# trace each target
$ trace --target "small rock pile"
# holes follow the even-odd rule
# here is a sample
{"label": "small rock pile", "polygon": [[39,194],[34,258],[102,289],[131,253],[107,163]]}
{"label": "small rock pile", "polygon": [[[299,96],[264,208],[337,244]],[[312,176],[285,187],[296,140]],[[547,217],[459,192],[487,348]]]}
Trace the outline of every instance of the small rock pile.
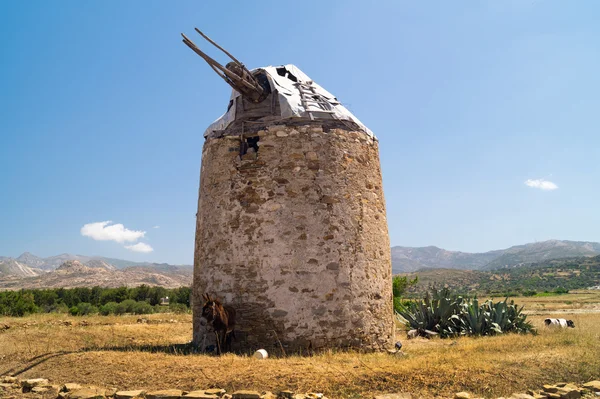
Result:
{"label": "small rock pile", "polygon": [[154,391],[136,390],[124,391],[94,387],[85,387],[75,383],[67,383],[60,386],[51,384],[47,379],[40,378],[21,380],[11,376],[2,376],[0,380],[0,398],[15,398],[23,394],[37,394],[43,398],[70,399],[328,399],[321,393],[311,393],[301,394],[290,391],[282,391],[277,394],[267,391],[238,390],[228,394],[225,389],[218,388],[190,391],[185,391],[177,389],[170,389]]}
{"label": "small rock pile", "polygon": [[[507,398],[501,397],[497,399],[561,399],[600,398],[600,381],[591,381],[580,386],[570,383],[559,383],[552,385],[544,385],[542,390],[527,390],[526,393],[515,393]],[[459,392],[454,395],[454,399],[483,399],[481,398],[474,398],[467,392]]]}

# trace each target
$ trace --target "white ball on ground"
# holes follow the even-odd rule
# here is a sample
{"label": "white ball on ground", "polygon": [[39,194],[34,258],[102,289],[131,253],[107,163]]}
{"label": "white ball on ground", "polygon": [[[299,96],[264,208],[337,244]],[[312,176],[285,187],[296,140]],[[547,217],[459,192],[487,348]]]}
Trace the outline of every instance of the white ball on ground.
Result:
{"label": "white ball on ground", "polygon": [[259,349],[254,353],[253,357],[259,359],[265,359],[268,357],[268,353],[267,351],[263,349]]}

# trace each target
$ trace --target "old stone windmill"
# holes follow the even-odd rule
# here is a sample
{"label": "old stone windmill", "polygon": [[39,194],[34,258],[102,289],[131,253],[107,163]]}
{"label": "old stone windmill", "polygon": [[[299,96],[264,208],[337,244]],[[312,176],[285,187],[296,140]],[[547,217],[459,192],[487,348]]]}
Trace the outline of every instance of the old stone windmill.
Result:
{"label": "old stone windmill", "polygon": [[250,70],[197,29],[195,30],[233,60],[224,67],[208,56],[183,34],[184,42],[210,65],[233,89],[226,113],[211,124],[204,133],[195,244],[193,294],[193,339],[195,344],[206,345],[213,337],[201,319],[202,293],[210,293],[237,310],[236,346],[244,352],[261,348],[300,351],[310,348],[345,347],[378,350],[392,345],[394,331],[391,284],[391,257],[377,140],[372,133],[333,96],[293,65],[271,66]]}

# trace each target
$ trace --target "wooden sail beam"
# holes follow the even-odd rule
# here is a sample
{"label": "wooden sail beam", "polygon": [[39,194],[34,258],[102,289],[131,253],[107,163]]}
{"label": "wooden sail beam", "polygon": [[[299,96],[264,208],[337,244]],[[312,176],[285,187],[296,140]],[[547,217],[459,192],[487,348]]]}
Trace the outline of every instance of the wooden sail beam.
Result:
{"label": "wooden sail beam", "polygon": [[207,62],[211,68],[235,90],[245,97],[254,102],[262,102],[264,90],[248,69],[232,55],[196,28],[195,29],[200,35],[224,53],[233,60],[224,67],[219,63],[198,48],[198,46],[182,33],[183,41],[186,45]]}

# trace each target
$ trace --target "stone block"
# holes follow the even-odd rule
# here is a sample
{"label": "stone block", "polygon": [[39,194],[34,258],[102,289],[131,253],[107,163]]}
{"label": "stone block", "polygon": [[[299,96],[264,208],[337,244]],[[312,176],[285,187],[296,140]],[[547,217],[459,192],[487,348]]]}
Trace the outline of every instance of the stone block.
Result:
{"label": "stone block", "polygon": [[471,398],[470,393],[462,391],[464,392],[459,392],[454,395],[454,399],[469,399]]}
{"label": "stone block", "polygon": [[412,399],[412,395],[409,393],[389,393],[387,394],[386,394],[375,396],[375,399]]}
{"label": "stone block", "polygon": [[21,381],[21,386],[24,388],[31,388],[41,386],[49,385],[49,383],[48,379],[40,378],[36,378],[34,379],[29,379]]}
{"label": "stone block", "polygon": [[217,399],[218,397],[219,396],[213,394],[209,394],[202,390],[197,390],[199,391],[194,391],[190,392],[183,396],[183,398],[198,399]]}
{"label": "stone block", "polygon": [[105,393],[104,389],[92,387],[88,388],[84,388],[75,390],[68,394],[69,399],[105,399]]}
{"label": "stone block", "polygon": [[61,387],[60,391],[63,392],[68,392],[80,389],[83,387],[79,384],[75,383],[66,383]]}
{"label": "stone block", "polygon": [[234,399],[260,399],[261,394],[259,392],[250,390],[240,390],[233,392],[232,397]]}
{"label": "stone block", "polygon": [[584,384],[583,383],[583,388],[596,392],[600,392],[600,380],[596,380],[588,382]]}
{"label": "stone block", "polygon": [[183,395],[183,391],[176,389],[169,389],[165,390],[162,390],[150,392],[146,394],[146,399],[178,399],[182,397]]}
{"label": "stone block", "polygon": [[145,390],[132,390],[128,391],[118,391],[114,394],[115,399],[131,399],[141,397],[145,394]]}
{"label": "stone block", "polygon": [[515,393],[511,395],[510,399],[533,399],[535,398],[531,395],[524,393]]}
{"label": "stone block", "polygon": [[210,388],[212,389],[207,389],[203,391],[208,394],[220,396],[226,393],[226,390],[221,388]]}

